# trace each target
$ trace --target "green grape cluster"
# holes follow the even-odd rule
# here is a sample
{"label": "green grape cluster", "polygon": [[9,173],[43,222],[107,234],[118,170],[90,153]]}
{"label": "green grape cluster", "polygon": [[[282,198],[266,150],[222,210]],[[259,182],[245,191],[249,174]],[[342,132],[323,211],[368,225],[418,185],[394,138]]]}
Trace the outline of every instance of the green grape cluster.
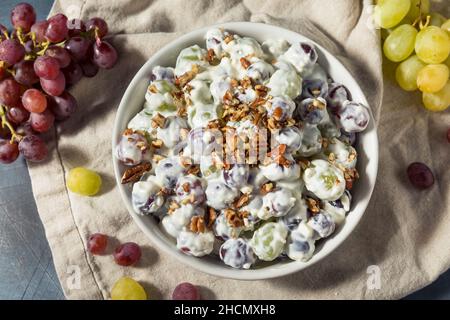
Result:
{"label": "green grape cluster", "polygon": [[396,69],[396,79],[400,87],[407,91],[421,90],[422,94],[424,107],[432,111],[442,111],[448,108],[450,104],[450,20],[438,13],[430,12],[430,0],[378,0],[374,10],[374,21],[382,28],[381,35],[383,42],[383,52],[388,60],[399,63]]}

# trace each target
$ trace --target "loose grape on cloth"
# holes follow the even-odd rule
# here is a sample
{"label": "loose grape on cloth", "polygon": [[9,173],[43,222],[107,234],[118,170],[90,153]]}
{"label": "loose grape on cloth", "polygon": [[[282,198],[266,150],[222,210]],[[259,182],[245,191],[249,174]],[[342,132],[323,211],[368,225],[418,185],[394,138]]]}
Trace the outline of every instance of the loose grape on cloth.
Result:
{"label": "loose grape on cloth", "polygon": [[[378,299],[399,298],[430,283],[450,267],[450,174],[445,133],[450,123],[450,113],[431,114],[422,108],[419,95],[403,92],[394,84],[392,67],[387,63],[383,80],[379,33],[370,29],[371,1],[340,0],[304,1],[239,0],[229,1],[139,0],[56,0],[51,13],[62,12],[72,17],[86,18],[100,16],[106,19],[113,35],[110,39],[121,55],[115,69],[100,72],[95,78],[82,80],[71,91],[80,103],[78,112],[48,137],[52,147],[51,158],[45,163],[28,165],[36,202],[52,250],[56,268],[66,296],[71,299],[108,299],[114,282],[124,275],[134,278],[143,285],[151,299],[169,298],[177,283],[188,281],[200,286],[202,298],[243,299]],[[191,30],[213,24],[231,21],[253,21],[279,25],[310,37],[336,55],[359,81],[369,101],[378,125],[380,144],[380,164],[377,184],[370,204],[358,227],[341,246],[321,262],[303,271],[278,279],[248,282],[213,277],[184,266],[155,247],[133,222],[122,202],[114,180],[111,155],[111,135],[115,114],[121,98],[130,80],[147,59],[166,43]],[[134,241],[142,246],[142,258],[136,267],[121,267],[115,264],[112,255],[93,256],[86,251],[86,241],[89,235],[99,231],[111,236],[109,252],[120,242]],[[67,192],[65,177],[70,168],[84,166],[99,172],[104,179],[101,194],[90,199]],[[417,191],[411,188],[406,176],[406,166],[413,161],[426,162],[433,170],[438,181],[428,191]]]}

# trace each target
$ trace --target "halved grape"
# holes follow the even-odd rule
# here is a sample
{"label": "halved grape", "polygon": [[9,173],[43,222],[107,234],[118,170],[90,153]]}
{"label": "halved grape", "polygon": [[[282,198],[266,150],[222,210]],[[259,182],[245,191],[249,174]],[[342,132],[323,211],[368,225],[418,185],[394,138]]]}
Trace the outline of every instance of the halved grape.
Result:
{"label": "halved grape", "polygon": [[446,60],[450,53],[450,37],[447,32],[439,27],[435,26],[429,26],[424,28],[417,34],[415,46],[415,50],[417,55],[420,59],[426,63],[431,64],[438,64]]}
{"label": "halved grape", "polygon": [[45,111],[47,107],[47,101],[45,96],[42,92],[37,89],[32,88],[25,91],[22,97],[22,101],[24,108],[30,112],[36,113],[40,113]]}
{"label": "halved grape", "polygon": [[374,9],[374,19],[377,25],[385,29],[394,27],[407,15],[410,9],[411,4],[410,0],[379,0],[377,4]]}
{"label": "halved grape", "polygon": [[14,162],[18,157],[19,156],[19,152],[18,145],[16,142],[12,142],[12,143],[8,140],[0,140],[0,163],[7,164]]}
{"label": "halved grape", "polygon": [[431,64],[422,68],[419,72],[417,78],[417,86],[422,92],[433,93],[440,91],[444,87],[447,82],[449,78],[449,68],[444,64]]}
{"label": "halved grape", "polygon": [[57,96],[61,95],[63,91],[64,91],[66,86],[66,82],[64,74],[60,72],[57,78],[53,80],[48,80],[41,78],[40,81],[41,86],[44,91],[48,94],[53,96]]}
{"label": "halved grape", "polygon": [[114,254],[114,258],[117,264],[121,265],[122,266],[129,266],[134,264],[138,262],[141,256],[141,250],[139,246],[135,243],[131,242],[128,242],[121,245],[115,249]]}
{"label": "halved grape", "polygon": [[30,4],[26,3],[20,3],[12,9],[10,19],[11,19],[11,23],[15,29],[21,29],[25,33],[29,32],[31,27],[36,21],[36,13],[34,9]]}
{"label": "halved grape", "polygon": [[26,60],[22,60],[22,61],[14,65],[14,78],[17,82],[26,86],[31,86],[39,82],[39,78],[36,74],[34,70],[34,62],[32,61]]}
{"label": "halved grape", "polygon": [[408,91],[413,91],[417,89],[417,76],[419,72],[422,68],[427,65],[419,59],[416,55],[412,55],[412,56],[405,60],[399,64],[396,70],[396,78],[397,82],[403,90]]}
{"label": "halved grape", "polygon": [[52,114],[50,110],[46,109],[44,112],[40,113],[31,113],[30,116],[30,123],[33,130],[40,133],[46,132],[53,126],[55,118],[53,114]]}
{"label": "halved grape", "polygon": [[96,195],[99,191],[102,184],[102,180],[100,176],[95,172],[91,170],[81,167],[77,167],[70,170],[67,177],[67,186],[70,191],[84,196],[92,196]]}
{"label": "halved grape", "polygon": [[407,174],[409,179],[413,186],[419,189],[426,189],[430,187],[434,184],[434,176],[432,172],[428,166],[423,163],[416,162],[409,165],[407,169]]}
{"label": "halved grape", "polygon": [[423,102],[426,109],[437,112],[446,110],[450,105],[450,81],[448,81],[444,87],[439,91],[435,93],[423,93]]}
{"label": "halved grape", "polygon": [[387,38],[384,43],[383,48],[384,53],[387,58],[392,61],[397,62],[402,61],[408,57],[414,50],[415,40],[417,35],[417,31],[412,25],[405,24],[396,28]]}
{"label": "halved grape", "polygon": [[28,135],[21,140],[19,144],[19,150],[22,155],[28,160],[34,162],[38,162],[42,161],[47,157],[48,151],[47,147],[42,139],[35,135]]}
{"label": "halved grape", "polygon": [[4,61],[7,65],[12,66],[17,63],[21,61],[24,58],[25,54],[25,49],[17,40],[13,39],[7,39],[0,42],[0,60]]}

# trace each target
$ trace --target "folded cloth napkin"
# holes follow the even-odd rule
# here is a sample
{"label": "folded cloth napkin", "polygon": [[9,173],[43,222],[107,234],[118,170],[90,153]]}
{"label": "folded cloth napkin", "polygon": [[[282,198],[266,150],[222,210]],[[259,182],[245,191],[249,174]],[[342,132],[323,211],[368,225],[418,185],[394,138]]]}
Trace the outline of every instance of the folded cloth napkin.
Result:
{"label": "folded cloth napkin", "polygon": [[[120,59],[115,69],[100,72],[95,78],[82,80],[71,91],[79,101],[79,110],[70,120],[59,125],[49,138],[52,147],[51,158],[44,164],[29,164],[33,191],[53,254],[56,268],[67,299],[108,299],[111,287],[118,278],[128,275],[142,283],[152,299],[169,298],[174,287],[180,282],[188,281],[200,286],[203,298],[242,299],[308,299],[325,298],[350,299],[399,298],[429,283],[450,266],[450,193],[449,146],[445,141],[445,133],[450,122],[450,113],[433,114],[422,109],[418,95],[401,92],[392,79],[392,70],[387,63],[383,106],[381,102],[383,93],[382,61],[378,33],[370,28],[371,1],[296,0],[276,1],[268,0],[198,1],[170,0],[56,0],[51,13],[62,12],[72,17],[104,17],[108,22],[112,35],[109,39],[119,51]],[[380,145],[380,165],[377,184],[371,202],[360,224],[346,241],[324,260],[306,270],[278,279],[249,282],[218,278],[201,273],[186,266],[181,268],[179,262],[166,255],[151,243],[133,222],[121,200],[113,175],[110,141],[116,109],[129,82],[144,62],[163,45],[190,30],[220,22],[253,21],[278,25],[306,35],[331,51],[346,65],[362,86],[378,122]],[[125,268],[115,264],[111,255],[93,256],[86,251],[87,237],[96,231],[113,236],[108,252],[119,242],[133,241],[142,245],[143,255],[137,266]],[[104,184],[101,195],[91,198],[81,197],[67,191],[64,180],[67,171],[76,166],[88,167],[102,174]],[[406,165],[414,161],[427,162],[435,173],[437,180],[434,186],[425,192],[411,189],[405,174]]]}

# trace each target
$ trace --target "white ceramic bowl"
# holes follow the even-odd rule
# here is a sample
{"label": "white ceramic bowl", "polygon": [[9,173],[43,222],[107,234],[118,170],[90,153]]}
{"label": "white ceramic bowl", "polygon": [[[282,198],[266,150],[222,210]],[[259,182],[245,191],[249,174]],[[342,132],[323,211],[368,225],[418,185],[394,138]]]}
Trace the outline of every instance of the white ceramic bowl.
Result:
{"label": "white ceramic bowl", "polygon": [[[199,270],[216,276],[244,280],[252,280],[273,278],[282,276],[299,271],[318,262],[339,246],[349,235],[360,220],[369,202],[375,183],[378,166],[378,140],[374,121],[371,121],[367,129],[359,136],[357,148],[359,154],[358,159],[358,169],[360,173],[360,178],[352,191],[353,197],[352,206],[344,224],[329,238],[318,246],[314,255],[308,262],[292,261],[285,261],[259,264],[256,269],[246,270],[232,269],[221,262],[218,258],[212,257],[197,258],[186,255],[177,250],[175,242],[163,233],[152,217],[137,215],[132,208],[131,199],[131,187],[120,183],[121,176],[124,168],[113,155],[115,177],[123,200],[129,212],[142,230],[161,251],[176,258],[187,265]],[[112,136],[113,152],[130,119],[141,110],[144,102],[144,96],[149,83],[149,76],[153,67],[157,65],[166,66],[174,66],[178,54],[182,49],[195,44],[205,47],[204,37],[207,30],[218,26],[243,36],[249,36],[261,42],[267,39],[284,39],[291,43],[298,41],[309,41],[315,44],[319,57],[319,63],[336,82],[344,84],[351,92],[354,100],[369,105],[361,89],[356,81],[340,62],[326,50],[306,37],[283,28],[259,23],[241,22],[234,22],[208,27],[193,31],[179,38],[165,46],[152,56],[143,66],[135,76],[129,85],[121,101],[116,117]]]}

